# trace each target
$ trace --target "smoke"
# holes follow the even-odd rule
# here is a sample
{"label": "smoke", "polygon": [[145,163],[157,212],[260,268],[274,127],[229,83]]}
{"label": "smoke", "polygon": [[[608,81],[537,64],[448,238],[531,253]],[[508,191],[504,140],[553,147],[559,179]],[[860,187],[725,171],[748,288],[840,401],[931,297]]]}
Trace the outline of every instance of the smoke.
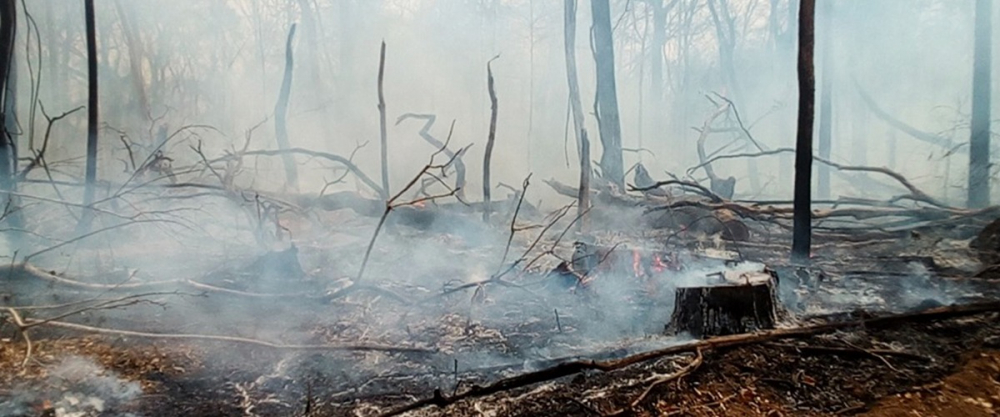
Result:
{"label": "smoke", "polygon": [[8,399],[0,399],[0,415],[9,416],[27,416],[40,415],[42,411],[49,410],[55,417],[97,417],[111,414],[124,417],[129,417],[134,415],[126,411],[132,402],[138,399],[142,393],[142,389],[138,383],[126,380],[86,358],[77,356],[66,356],[44,369],[47,376],[44,380],[25,384],[14,389]]}

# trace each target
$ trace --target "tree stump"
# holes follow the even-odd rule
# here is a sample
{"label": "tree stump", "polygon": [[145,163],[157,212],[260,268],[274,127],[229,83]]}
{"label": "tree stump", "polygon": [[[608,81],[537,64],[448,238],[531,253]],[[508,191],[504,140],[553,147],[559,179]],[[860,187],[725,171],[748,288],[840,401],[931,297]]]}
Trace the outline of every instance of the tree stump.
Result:
{"label": "tree stump", "polygon": [[667,333],[674,334],[687,331],[697,338],[754,332],[760,329],[773,329],[778,313],[779,303],[775,294],[777,279],[771,271],[766,270],[762,272],[723,272],[720,280],[703,286],[678,287],[675,292],[676,297],[674,310],[670,322],[666,327]]}

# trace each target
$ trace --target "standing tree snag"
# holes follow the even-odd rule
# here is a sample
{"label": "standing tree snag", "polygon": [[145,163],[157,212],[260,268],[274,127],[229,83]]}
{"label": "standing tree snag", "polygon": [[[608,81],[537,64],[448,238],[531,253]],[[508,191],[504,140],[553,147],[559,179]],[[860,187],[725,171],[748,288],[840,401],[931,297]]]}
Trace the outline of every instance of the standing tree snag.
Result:
{"label": "standing tree snag", "polygon": [[497,121],[498,109],[498,100],[497,100],[491,66],[492,61],[499,57],[498,55],[487,62],[488,80],[488,89],[491,105],[491,115],[488,136],[484,158],[483,173],[483,221],[487,222],[491,213],[491,182],[490,177],[491,157],[494,145]]}
{"label": "standing tree snag", "polygon": [[991,0],[976,0],[975,17],[973,91],[970,146],[970,159],[968,181],[968,198],[967,205],[971,208],[980,208],[988,206],[990,202],[989,179],[990,140],[991,74]]}
{"label": "standing tree snag", "polygon": [[387,133],[386,110],[383,89],[386,43],[382,41],[380,49],[380,57],[377,84],[378,98],[379,100],[378,107],[380,115],[380,147],[382,187],[384,195],[382,199],[388,199],[390,195],[388,167],[387,148]]}
{"label": "standing tree snag", "polygon": [[[297,25],[293,23],[290,28],[286,42],[285,66],[283,79],[274,111],[275,117],[276,141],[280,150],[285,151],[291,148],[287,132],[287,126],[286,119],[292,80],[293,64],[294,64],[292,46],[293,41]],[[294,156],[290,153],[286,152],[282,154],[282,159],[286,175],[286,188],[293,190],[298,190],[298,179],[297,168],[295,164]]]}
{"label": "standing tree snag", "polygon": [[590,204],[590,188],[591,176],[590,153],[590,143],[584,125],[584,119],[580,95],[575,52],[576,24],[576,16],[577,4],[576,0],[564,0],[564,51],[569,92],[569,98],[573,117],[580,168],[580,174],[578,194],[578,217],[580,217],[579,227],[584,230],[588,223],[585,216]]}
{"label": "standing tree snag", "polygon": [[[821,78],[818,148],[819,157],[825,160],[830,160],[832,132],[832,98],[833,64],[831,56],[832,46],[832,6],[833,0],[823,0],[821,14],[822,45],[821,56]],[[817,197],[824,200],[830,198],[830,167],[824,164],[818,167]]]}
{"label": "standing tree snag", "polygon": [[617,99],[614,62],[614,47],[612,35],[609,0],[592,0],[594,57],[596,65],[597,86],[596,90],[599,129],[602,148],[600,167],[604,179],[617,186],[619,190],[624,191],[624,166],[622,150],[621,132]]}
{"label": "standing tree snag", "polygon": [[590,184],[591,176],[590,151],[590,144],[586,129],[582,129],[579,133],[580,141],[580,182],[578,192],[578,216],[580,220],[579,226],[581,231],[586,230],[589,224],[586,214],[590,207]]}
{"label": "standing tree snag", "polygon": [[806,262],[809,258],[811,242],[811,193],[812,143],[815,89],[813,56],[814,46],[814,22],[815,0],[801,0],[799,12],[799,48],[797,68],[799,93],[799,100],[796,142],[794,196],[792,260]]}
{"label": "standing tree snag", "polygon": [[[574,134],[576,135],[578,155],[582,160],[582,140],[581,133],[584,128],[584,118],[581,101],[575,53],[576,27],[576,20],[577,0],[564,0],[564,54],[566,63],[567,79],[569,91],[569,98],[574,125]],[[589,153],[586,158],[589,164]]]}
{"label": "standing tree snag", "polygon": [[[0,138],[0,189],[6,193],[0,200],[1,217],[14,229],[23,229],[23,220],[15,202],[17,198],[7,193],[16,191],[17,151],[15,138],[16,126],[15,110],[16,106],[16,66],[14,60],[14,53],[16,29],[16,0],[1,0],[0,5],[0,72],[0,94],[2,94],[2,112],[0,112],[0,124],[3,128],[3,134]],[[13,247],[19,246],[17,239],[18,233],[11,233]]]}
{"label": "standing tree snag", "polygon": [[96,30],[95,21],[94,0],[85,0],[85,15],[88,70],[88,130],[85,175],[85,184],[83,202],[85,207],[77,228],[77,234],[83,234],[89,232],[91,222],[93,218],[93,212],[89,206],[93,203],[95,190],[97,163],[98,129],[98,85],[97,62]]}

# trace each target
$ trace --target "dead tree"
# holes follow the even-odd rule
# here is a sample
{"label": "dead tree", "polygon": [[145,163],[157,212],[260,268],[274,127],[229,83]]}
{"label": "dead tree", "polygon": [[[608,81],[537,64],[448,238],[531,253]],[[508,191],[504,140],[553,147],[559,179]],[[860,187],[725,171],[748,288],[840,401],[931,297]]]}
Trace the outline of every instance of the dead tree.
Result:
{"label": "dead tree", "polygon": [[693,337],[699,338],[746,333],[773,328],[777,318],[779,302],[776,293],[776,276],[772,271],[739,274],[732,277],[722,274],[723,280],[702,285],[678,287],[675,291],[675,304],[670,323],[666,327],[668,333],[690,332]]}
{"label": "dead tree", "polygon": [[[564,54],[566,62],[567,79],[569,91],[569,98],[573,119],[577,143],[578,157],[582,158],[581,133],[584,128],[584,116],[580,97],[580,93],[575,52],[576,28],[576,20],[577,0],[564,0]],[[587,158],[589,162],[589,154]]]}
{"label": "dead tree", "polygon": [[462,158],[464,152],[468,150],[472,145],[462,148],[462,155],[453,151],[445,144],[429,133],[436,120],[436,115],[430,114],[422,114],[406,113],[397,118],[396,125],[409,118],[426,121],[424,125],[419,132],[419,135],[427,142],[444,153],[453,163],[444,167],[443,170],[446,171],[450,168],[450,165],[454,165],[456,176],[455,185],[456,195],[460,201],[464,201],[464,189],[466,185],[466,166]]}
{"label": "dead tree", "polygon": [[[287,126],[286,119],[292,80],[292,76],[294,63],[292,45],[297,25],[293,23],[289,30],[286,42],[286,47],[284,75],[275,108],[275,130],[277,144],[280,150],[285,151],[291,148],[287,132]],[[293,155],[289,153],[282,153],[282,159],[286,176],[286,187],[294,190],[298,190],[298,176],[297,169]]]}
{"label": "dead tree", "polygon": [[384,78],[385,59],[386,43],[382,41],[380,49],[380,57],[377,82],[378,98],[379,99],[378,108],[380,115],[380,152],[382,188],[384,193],[383,198],[388,199],[390,195],[387,150],[387,137],[386,106],[384,98],[383,82]]}
{"label": "dead tree", "polygon": [[487,64],[488,76],[488,89],[491,105],[491,116],[486,149],[484,157],[483,176],[483,221],[487,222],[491,213],[491,182],[490,178],[491,170],[491,158],[495,140],[498,111],[498,101],[496,95],[493,76],[491,68],[491,62],[499,56],[492,58]]}
{"label": "dead tree", "polygon": [[133,24],[132,16],[127,12],[123,6],[122,0],[116,0],[114,4],[119,21],[122,27],[122,31],[126,47],[128,51],[128,59],[130,71],[130,77],[137,96],[139,106],[134,109],[138,116],[144,120],[149,120],[151,117],[151,108],[144,81],[142,57],[143,55],[143,45],[139,36],[139,32]]}
{"label": "dead tree", "polygon": [[577,143],[578,156],[580,164],[580,182],[578,192],[578,217],[581,217],[580,227],[585,229],[587,222],[584,217],[590,206],[590,184],[591,176],[590,153],[590,143],[584,125],[584,119],[580,95],[575,52],[576,26],[576,16],[577,4],[576,0],[564,0],[564,51],[569,91],[569,97],[573,118]]}
{"label": "dead tree", "polygon": [[651,62],[651,87],[650,91],[652,112],[656,116],[652,119],[654,132],[661,133],[663,129],[662,116],[663,112],[664,62],[664,51],[667,41],[667,31],[666,26],[668,13],[680,0],[671,0],[669,4],[664,4],[664,0],[646,0],[652,10],[652,48],[649,58]]}
{"label": "dead tree", "polygon": [[973,208],[986,207],[990,202],[989,180],[990,152],[990,133],[991,43],[991,0],[976,0],[975,23],[973,87],[969,174],[968,183],[968,207]]}
{"label": "dead tree", "polygon": [[593,24],[592,28],[593,52],[596,65],[596,99],[597,115],[602,151],[600,167],[604,179],[617,186],[619,190],[624,191],[624,165],[622,151],[621,131],[617,98],[614,63],[614,48],[611,23],[609,0],[591,0]]}
{"label": "dead tree", "polygon": [[580,229],[586,229],[589,224],[586,215],[590,208],[590,188],[591,178],[590,149],[590,142],[587,133],[585,129],[581,129],[580,135],[580,185],[578,191],[578,218],[580,218]]}
{"label": "dead tree", "polygon": [[[724,83],[727,87],[734,103],[730,103],[735,111],[737,103],[743,104],[742,99],[742,90],[740,86],[735,65],[735,54],[737,38],[736,29],[736,17],[730,13],[730,0],[709,0],[707,4],[715,29],[719,53],[720,67]],[[754,193],[758,193],[760,189],[758,169],[755,159],[746,160],[748,171],[748,177],[751,189]],[[746,138],[761,151],[765,150],[755,141],[746,134]]]}
{"label": "dead tree", "polygon": [[812,143],[815,89],[814,65],[813,61],[815,0],[801,0],[799,14],[799,49],[797,66],[799,94],[796,148],[796,156],[794,195],[793,232],[792,260],[808,261],[811,243],[811,199]]}
{"label": "dead tree", "polygon": [[96,31],[94,4],[94,0],[85,0],[84,4],[85,8],[86,35],[88,70],[88,128],[85,175],[85,184],[83,201],[84,209],[77,230],[78,235],[88,233],[93,217],[93,212],[90,207],[94,200],[97,164],[98,128],[98,85]]}
{"label": "dead tree", "polygon": [[[17,126],[15,113],[16,103],[16,66],[14,60],[14,55],[16,28],[16,0],[3,0],[0,4],[0,72],[0,92],[2,92],[2,112],[0,112],[0,126],[4,128],[3,135],[0,139],[0,189],[7,194],[2,197],[2,218],[14,229],[20,230],[24,227],[22,217],[16,203],[16,198],[9,193],[17,191],[17,150],[15,137]],[[20,232],[10,233],[11,237],[18,236]],[[14,247],[19,246],[17,241],[13,241]]]}
{"label": "dead tree", "polygon": [[[822,77],[820,94],[821,98],[819,116],[818,152],[820,157],[829,161],[831,150],[832,128],[832,97],[833,93],[832,86],[833,76],[832,69],[834,64],[831,57],[832,43],[832,0],[825,0],[821,11],[822,27],[821,73]],[[817,194],[819,199],[830,199],[830,167],[821,164],[817,172]]]}

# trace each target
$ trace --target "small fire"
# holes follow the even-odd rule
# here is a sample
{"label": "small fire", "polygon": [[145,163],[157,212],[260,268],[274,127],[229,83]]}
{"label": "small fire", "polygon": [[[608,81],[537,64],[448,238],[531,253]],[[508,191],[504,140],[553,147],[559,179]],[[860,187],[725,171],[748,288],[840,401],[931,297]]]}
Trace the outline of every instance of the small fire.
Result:
{"label": "small fire", "polygon": [[637,249],[633,251],[632,267],[635,275],[638,278],[645,276],[645,272],[642,266],[641,257],[640,251]]}

